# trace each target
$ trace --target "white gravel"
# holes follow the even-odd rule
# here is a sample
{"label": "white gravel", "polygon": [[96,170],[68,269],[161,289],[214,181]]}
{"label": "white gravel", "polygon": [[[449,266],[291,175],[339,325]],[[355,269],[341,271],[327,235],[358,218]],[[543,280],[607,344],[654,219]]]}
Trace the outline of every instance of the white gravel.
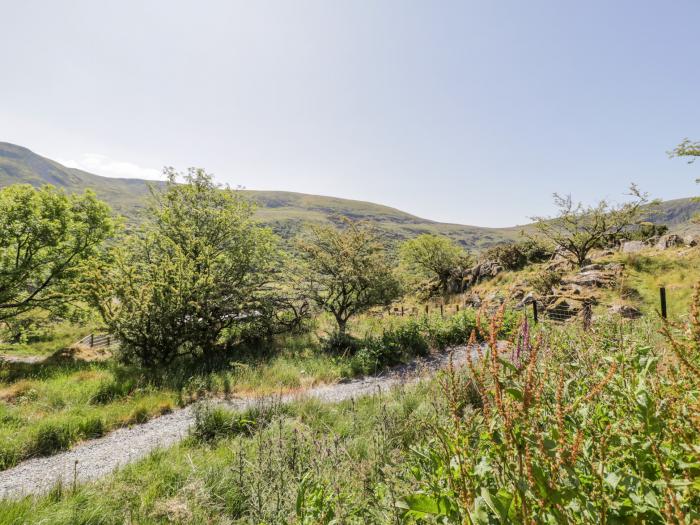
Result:
{"label": "white gravel", "polygon": [[[0,499],[19,498],[28,495],[46,493],[59,482],[68,485],[98,479],[127,464],[139,460],[156,449],[174,445],[187,436],[194,419],[192,405],[139,425],[115,430],[103,437],[83,442],[68,451],[48,457],[30,459],[13,468],[0,472]],[[386,391],[396,385],[415,382],[447,365],[451,352],[455,363],[464,362],[466,355],[466,347],[459,348],[397,367],[382,375],[365,377],[335,384],[319,386],[297,394],[275,396],[283,402],[288,402],[305,396],[329,402],[335,402]],[[260,402],[260,398],[243,398],[220,401],[223,405],[239,411]]]}

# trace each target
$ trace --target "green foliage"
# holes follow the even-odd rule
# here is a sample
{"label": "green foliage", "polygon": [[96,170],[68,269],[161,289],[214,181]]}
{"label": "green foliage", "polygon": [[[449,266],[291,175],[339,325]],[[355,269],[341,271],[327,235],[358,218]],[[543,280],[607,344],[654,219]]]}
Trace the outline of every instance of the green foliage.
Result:
{"label": "green foliage", "polygon": [[299,242],[298,247],[304,264],[307,278],[306,289],[307,296],[320,308],[332,314],[336,321],[339,333],[344,335],[349,318],[376,306],[384,306],[389,304],[400,295],[399,284],[393,272],[384,246],[377,232],[365,224],[358,224],[348,220],[344,225],[344,229],[325,227],[313,228],[311,236]]}
{"label": "green foliage", "polygon": [[482,259],[496,262],[505,269],[513,271],[521,269],[530,263],[536,263],[545,261],[552,256],[551,251],[547,249],[543,244],[531,239],[520,242],[496,245],[486,250],[481,257]]}
{"label": "green foliage", "polygon": [[528,278],[528,282],[532,289],[541,296],[545,297],[553,295],[553,289],[557,287],[562,281],[562,273],[554,270],[541,269]]}
{"label": "green foliage", "polygon": [[429,234],[422,234],[415,238],[406,241],[401,245],[400,252],[401,259],[405,266],[412,274],[435,280],[440,291],[444,293],[448,291],[448,284],[451,278],[459,274],[459,272],[469,265],[470,259],[467,253],[456,242],[445,236]]}
{"label": "green foliage", "polygon": [[570,195],[566,196],[554,194],[554,201],[559,213],[554,217],[534,217],[536,231],[531,238],[549,243],[556,249],[578,266],[584,266],[587,262],[591,250],[618,242],[638,221],[643,210],[643,206],[648,203],[647,195],[640,192],[636,186],[632,184],[630,191],[631,201],[620,205],[611,205],[603,200],[593,207],[574,203]]}
{"label": "green foliage", "polygon": [[113,234],[114,228],[107,205],[97,200],[94,194],[88,191],[81,195],[68,196],[51,186],[36,189],[28,185],[15,185],[0,189],[0,321],[11,318],[32,310],[41,309],[60,315],[68,315],[76,298],[74,283],[80,276],[82,266],[93,258],[102,242]]}
{"label": "green foliage", "polygon": [[43,456],[50,455],[68,448],[71,442],[71,430],[66,423],[52,422],[47,422],[38,427],[35,434],[34,441],[31,447],[32,454]]}
{"label": "green foliage", "polygon": [[[492,348],[482,359],[463,370],[446,373],[441,384],[449,415],[433,428],[431,440],[416,449],[411,467],[419,488],[398,502],[406,517],[440,516],[444,523],[462,524],[597,523],[691,523],[700,518],[700,449],[698,445],[700,430],[692,414],[700,401],[697,377],[669,353],[660,353],[641,342],[630,340],[637,327],[612,326],[593,336],[570,332],[554,332],[545,338],[532,339],[526,326],[518,339],[517,358]],[[463,396],[463,376],[477,386],[483,408],[471,408],[458,402]],[[609,344],[617,336],[616,345]]]}
{"label": "green foliage", "polygon": [[108,327],[121,340],[120,356],[124,361],[138,363],[151,369],[170,364],[181,356],[210,357],[223,342],[221,337],[232,327],[256,319],[266,298],[265,290],[274,272],[275,244],[271,232],[255,224],[252,204],[234,191],[217,187],[203,170],[190,169],[183,184],[175,184],[177,173],[166,169],[170,181],[164,193],[154,193],[149,219],[138,233],[127,238],[111,252],[111,261],[96,268],[88,291],[91,300],[99,309]]}

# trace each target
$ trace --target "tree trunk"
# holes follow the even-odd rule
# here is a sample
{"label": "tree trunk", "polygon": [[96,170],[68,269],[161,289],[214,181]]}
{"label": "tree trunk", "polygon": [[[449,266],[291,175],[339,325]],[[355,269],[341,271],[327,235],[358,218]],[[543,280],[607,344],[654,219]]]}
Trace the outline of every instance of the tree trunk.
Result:
{"label": "tree trunk", "polygon": [[336,317],[336,319],[338,326],[338,332],[341,336],[345,336],[346,332],[346,330],[347,320],[340,317]]}

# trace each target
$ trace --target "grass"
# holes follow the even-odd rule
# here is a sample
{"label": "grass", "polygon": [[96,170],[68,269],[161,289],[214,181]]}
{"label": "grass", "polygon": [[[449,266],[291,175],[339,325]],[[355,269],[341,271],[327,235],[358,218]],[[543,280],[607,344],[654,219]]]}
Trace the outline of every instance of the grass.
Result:
{"label": "grass", "polygon": [[41,328],[37,330],[37,333],[30,337],[28,342],[11,343],[3,342],[0,334],[0,354],[15,356],[31,356],[46,357],[51,355],[66,348],[94,330],[94,323],[80,324],[75,324],[67,322],[54,324],[49,328]]}
{"label": "grass", "polygon": [[[277,349],[267,349],[266,355],[247,354],[234,357],[223,367],[213,371],[197,373],[187,367],[172,370],[165,379],[155,380],[146,376],[139,370],[112,362],[51,361],[39,364],[5,364],[0,370],[0,470],[9,468],[29,457],[54,454],[82,440],[97,437],[119,427],[140,423],[206,396],[261,396],[276,393],[304,390],[319,384],[336,382],[340,379],[379,370],[389,364],[395,364],[413,358],[415,348],[396,346],[396,341],[387,339],[386,331],[401,336],[400,326],[416,326],[417,320],[405,318],[384,321],[384,337],[373,336],[379,332],[378,321],[366,316],[353,325],[354,332],[372,343],[371,349],[363,347],[355,357],[347,358],[321,352],[319,340],[313,333],[286,337],[276,342]],[[465,341],[473,323],[465,312],[461,317],[443,320],[436,317],[424,322],[424,331],[435,346],[443,346],[456,337]],[[389,353],[383,352],[389,344],[393,344]]]}
{"label": "grass", "polygon": [[[400,512],[393,502],[413,485],[395,475],[409,451],[408,445],[419,440],[420,430],[435,415],[429,385],[394,391],[385,397],[372,396],[338,404],[325,404],[312,400],[281,406],[259,407],[240,417],[218,411],[210,412],[191,438],[180,445],[155,453],[99,483],[80,486],[74,491],[67,487],[58,488],[48,497],[0,503],[0,523],[141,523],[331,523],[383,523],[399,518]],[[240,420],[250,422],[245,425],[231,423]]]}
{"label": "grass", "polygon": [[191,437],[179,445],[155,453],[100,481],[76,487],[58,486],[47,496],[0,503],[0,523],[145,523],[302,523],[447,523],[451,524],[530,523],[694,523],[700,516],[700,422],[697,418],[700,400],[700,357],[693,341],[684,339],[684,329],[674,333],[676,352],[660,334],[653,319],[622,323],[612,320],[599,321],[589,333],[575,326],[542,326],[533,333],[519,331],[520,348],[493,357],[489,355],[467,367],[450,369],[434,381],[337,404],[308,400],[283,405],[272,403],[234,414],[213,406],[199,412]]}

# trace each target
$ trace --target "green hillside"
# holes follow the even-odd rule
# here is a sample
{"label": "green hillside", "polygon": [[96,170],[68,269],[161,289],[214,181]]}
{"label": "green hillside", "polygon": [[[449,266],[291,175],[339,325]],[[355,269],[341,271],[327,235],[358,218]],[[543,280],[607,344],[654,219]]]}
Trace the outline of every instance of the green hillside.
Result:
{"label": "green hillside", "polygon": [[[242,190],[259,204],[258,217],[286,239],[297,233],[304,224],[336,222],[340,216],[369,221],[386,232],[390,238],[399,240],[415,236],[422,233],[443,233],[471,248],[493,244],[517,236],[518,230],[486,228],[440,223],[420,218],[393,208],[366,202],[289,192]],[[135,222],[143,210],[144,199],[149,194],[148,185],[161,183],[134,179],[109,178],[66,167],[20,146],[0,142],[0,187],[16,183],[27,183],[37,186],[52,184],[71,192],[92,189],[118,212]]]}
{"label": "green hillside", "polygon": [[[305,224],[320,224],[338,221],[340,216],[369,221],[386,232],[390,239],[400,240],[424,233],[439,233],[449,236],[469,248],[480,248],[518,237],[522,227],[504,228],[489,228],[436,222],[421,218],[390,207],[361,201],[289,192],[242,190],[260,204],[258,216],[284,238],[293,237]],[[93,189],[99,197],[109,203],[117,213],[125,216],[131,222],[136,222],[144,209],[144,201],[149,192],[149,184],[159,185],[163,183],[133,179],[109,178],[70,168],[36,154],[27,148],[7,143],[0,142],[0,187],[16,183],[27,183],[37,186],[52,184],[69,192],[82,191],[87,188]],[[683,232],[698,231],[698,226],[690,223],[689,219],[696,213],[700,212],[700,203],[692,199],[680,199],[662,203],[661,207],[653,214],[653,221],[667,224],[674,230]]]}

